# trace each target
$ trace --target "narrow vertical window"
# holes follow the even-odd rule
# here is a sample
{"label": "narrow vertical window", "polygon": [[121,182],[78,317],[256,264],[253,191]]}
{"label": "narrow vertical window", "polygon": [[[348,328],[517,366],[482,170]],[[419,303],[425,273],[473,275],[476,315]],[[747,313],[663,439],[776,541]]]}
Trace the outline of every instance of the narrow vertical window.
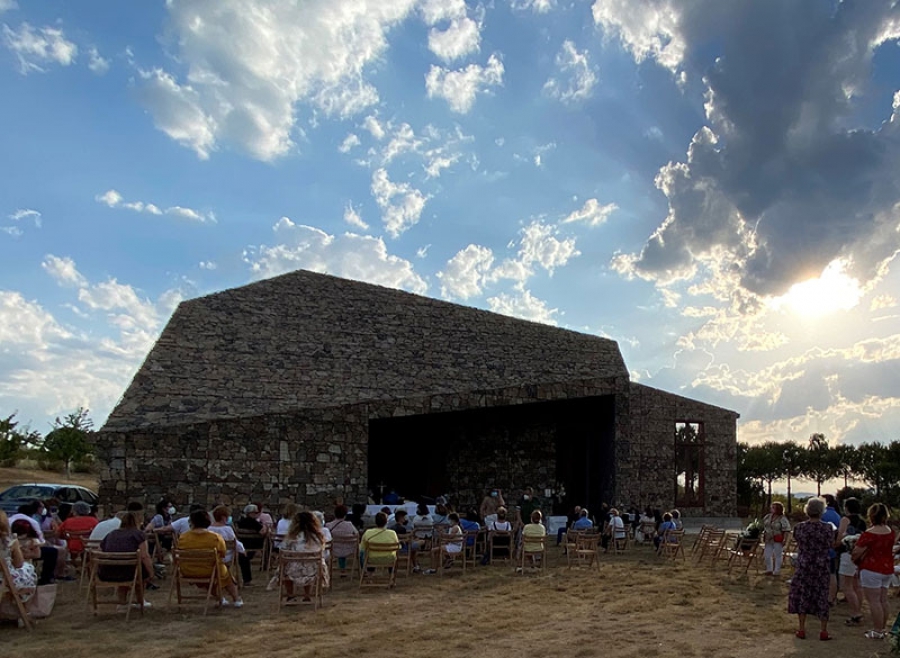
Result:
{"label": "narrow vertical window", "polygon": [[702,422],[678,421],[675,424],[675,461],[676,477],[675,506],[680,507],[703,507],[705,503],[704,490],[704,455],[705,441]]}

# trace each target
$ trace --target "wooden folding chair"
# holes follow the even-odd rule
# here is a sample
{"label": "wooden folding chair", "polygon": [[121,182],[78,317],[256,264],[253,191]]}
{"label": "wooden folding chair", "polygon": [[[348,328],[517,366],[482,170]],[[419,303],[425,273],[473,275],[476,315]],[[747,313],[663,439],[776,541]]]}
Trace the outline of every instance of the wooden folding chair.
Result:
{"label": "wooden folding chair", "polygon": [[465,545],[465,550],[467,554],[467,560],[474,564],[477,560],[484,552],[483,546],[484,542],[483,538],[485,530],[481,529],[476,530],[468,530],[464,532],[466,538]]}
{"label": "wooden folding chair", "polygon": [[442,532],[439,536],[439,552],[438,575],[443,576],[446,569],[458,560],[462,560],[462,571],[465,575],[467,563],[466,533],[454,534],[447,532]]}
{"label": "wooden folding chair", "polygon": [[92,566],[91,564],[92,554],[100,550],[100,546],[101,540],[86,539],[84,543],[85,548],[84,553],[84,565],[81,574],[81,578],[79,582],[79,590],[81,590],[86,584],[89,585],[91,574]]}
{"label": "wooden folding chair", "polygon": [[725,530],[715,529],[710,529],[705,534],[703,540],[698,546],[696,550],[697,562],[701,563],[706,559],[713,560],[723,541],[726,535]]}
{"label": "wooden folding chair", "polygon": [[797,555],[797,545],[792,531],[787,531],[785,534],[785,539],[782,552],[782,562],[781,566],[782,570],[786,567],[790,568],[794,571],[795,567],[795,562]]}
{"label": "wooden folding chair", "polygon": [[644,521],[640,523],[639,531],[642,537],[641,541],[635,543],[639,543],[642,545],[648,545],[653,546],[654,544],[653,540],[656,535],[656,526],[655,522],[649,521]]}
{"label": "wooden folding chair", "polygon": [[696,536],[690,548],[690,553],[692,558],[701,547],[707,541],[709,533],[717,530],[713,525],[703,524],[700,530]]}
{"label": "wooden folding chair", "polygon": [[[92,552],[90,559],[91,571],[88,596],[94,615],[98,614],[100,605],[119,605],[118,597],[112,600],[101,600],[98,596],[98,589],[111,589],[116,593],[120,587],[129,587],[126,605],[126,621],[128,621],[142,577],[140,551],[130,552],[104,552],[97,550]],[[103,578],[101,573],[104,567],[120,570],[132,569],[132,576],[130,580],[108,580]],[[143,604],[140,609],[143,617]]]}
{"label": "wooden folding chair", "polygon": [[413,536],[415,540],[423,542],[423,546],[420,550],[423,552],[429,551],[433,548],[435,533],[434,526],[430,524],[416,524],[413,528]]}
{"label": "wooden folding chair", "polygon": [[[237,539],[233,540],[225,540],[226,552],[225,564],[233,581],[237,584],[239,588],[244,586],[239,564],[237,544]],[[230,554],[230,560],[228,557]]]}
{"label": "wooden folding chair", "polygon": [[7,598],[11,599],[16,607],[20,620],[22,626],[28,630],[33,630],[34,624],[18,591],[13,584],[12,576],[5,560],[0,558],[0,581],[0,600]]}
{"label": "wooden folding chair", "polygon": [[568,569],[574,564],[575,566],[592,568],[596,564],[598,571],[600,570],[599,549],[601,534],[593,532],[580,532],[575,534],[573,548],[567,549]]}
{"label": "wooden folding chair", "polygon": [[[174,575],[169,597],[170,605],[173,595],[177,595],[177,606],[182,606],[184,599],[204,600],[204,615],[207,614],[210,600],[215,596],[215,605],[220,606],[220,594],[218,585],[219,567],[221,563],[219,553],[214,549],[194,549],[190,550],[176,549],[173,552],[173,567]],[[202,594],[188,594],[192,587],[200,588]]]}
{"label": "wooden folding chair", "polygon": [[680,553],[683,560],[687,560],[683,548],[685,530],[670,530],[664,531],[658,550],[658,555],[664,558],[670,558],[674,561]]}
{"label": "wooden folding chair", "polygon": [[730,574],[735,565],[743,564],[743,573],[746,574],[749,570],[750,565],[755,563],[760,552],[762,537],[749,540],[742,540],[732,548],[728,549],[729,554],[728,571]]}
{"label": "wooden folding chair", "polygon": [[[235,529],[236,539],[242,543],[246,548],[247,554],[251,562],[251,568],[254,561],[259,560],[259,571],[267,571],[270,567],[267,556],[273,552],[272,549],[271,541],[268,535],[264,535],[250,530]],[[258,545],[260,548],[250,548]]]}
{"label": "wooden folding chair", "polygon": [[[337,573],[342,577],[347,576],[349,570],[349,578],[353,579],[358,577],[359,565],[359,535],[351,538],[347,537],[337,537],[333,538],[329,560],[329,570],[332,580],[337,568]],[[345,565],[344,569],[340,569],[339,564],[339,557],[335,554],[339,552],[345,554]]]}
{"label": "wooden folding chair", "polygon": [[[83,579],[86,554],[86,543],[91,533],[90,529],[83,531],[68,531],[63,533],[63,538],[67,543],[67,551],[76,575],[81,583]],[[72,550],[73,540],[81,545],[81,550],[75,551]]]}
{"label": "wooden folding chair", "polygon": [[546,536],[530,537],[522,533],[522,541],[520,549],[520,556],[518,572],[525,574],[526,556],[531,557],[533,566],[540,556],[539,567],[543,572],[546,561]]}
{"label": "wooden folding chair", "polygon": [[[288,575],[292,565],[296,565],[305,572],[313,574],[311,602],[315,611],[323,604],[326,578],[323,551],[309,552],[279,550],[277,574],[279,590],[277,608],[280,613],[283,606],[293,604],[287,592],[287,583],[290,579]],[[300,586],[295,584],[293,597],[300,596],[295,589]]]}
{"label": "wooden folding chair", "polygon": [[502,558],[510,563],[513,559],[514,535],[512,531],[493,530],[488,533],[488,563],[492,565],[493,561],[496,557],[496,551],[498,550],[506,556]]}
{"label": "wooden folding chair", "polygon": [[[400,543],[384,544],[369,544],[369,548],[364,551],[362,565],[360,573],[360,591],[364,587],[382,587],[393,588],[396,582],[397,554],[400,549]],[[378,579],[379,570],[385,570],[385,579]]]}
{"label": "wooden folding chair", "polygon": [[625,551],[628,545],[628,535],[626,529],[624,536],[617,538],[615,528],[611,528],[611,534],[608,545],[608,548],[612,550],[613,554],[618,554]]}

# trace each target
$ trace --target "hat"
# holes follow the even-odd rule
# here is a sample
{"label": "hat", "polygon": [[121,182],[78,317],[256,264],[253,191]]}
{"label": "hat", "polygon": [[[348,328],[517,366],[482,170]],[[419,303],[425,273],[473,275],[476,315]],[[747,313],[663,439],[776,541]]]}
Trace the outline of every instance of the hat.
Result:
{"label": "hat", "polygon": [[243,512],[245,514],[259,513],[259,508],[254,504],[249,504],[244,507]]}

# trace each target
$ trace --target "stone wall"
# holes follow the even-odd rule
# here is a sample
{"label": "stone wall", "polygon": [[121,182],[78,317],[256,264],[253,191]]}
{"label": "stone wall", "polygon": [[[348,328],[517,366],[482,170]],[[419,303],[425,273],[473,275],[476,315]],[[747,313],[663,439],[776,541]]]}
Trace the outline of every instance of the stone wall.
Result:
{"label": "stone wall", "polygon": [[699,421],[703,423],[705,438],[705,507],[679,508],[684,516],[733,516],[736,512],[736,431],[737,413],[638,384],[631,384],[627,400],[628,442],[617,445],[617,503],[642,507],[647,505],[665,510],[675,507],[675,423],[681,421]]}
{"label": "stone wall", "polygon": [[382,400],[387,401],[475,390],[492,390],[541,382],[565,381],[628,376],[624,361],[614,341],[376,286],[315,273],[300,271],[181,303],[105,425],[111,431],[245,417]]}

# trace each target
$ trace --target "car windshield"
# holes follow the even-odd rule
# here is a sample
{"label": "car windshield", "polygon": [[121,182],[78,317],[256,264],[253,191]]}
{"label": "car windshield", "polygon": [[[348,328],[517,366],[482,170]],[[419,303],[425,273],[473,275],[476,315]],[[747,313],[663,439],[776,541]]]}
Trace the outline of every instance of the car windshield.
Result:
{"label": "car windshield", "polygon": [[52,496],[53,490],[49,487],[34,485],[22,485],[15,486],[3,492],[0,496],[0,500],[11,500],[29,498],[33,498],[44,499]]}

